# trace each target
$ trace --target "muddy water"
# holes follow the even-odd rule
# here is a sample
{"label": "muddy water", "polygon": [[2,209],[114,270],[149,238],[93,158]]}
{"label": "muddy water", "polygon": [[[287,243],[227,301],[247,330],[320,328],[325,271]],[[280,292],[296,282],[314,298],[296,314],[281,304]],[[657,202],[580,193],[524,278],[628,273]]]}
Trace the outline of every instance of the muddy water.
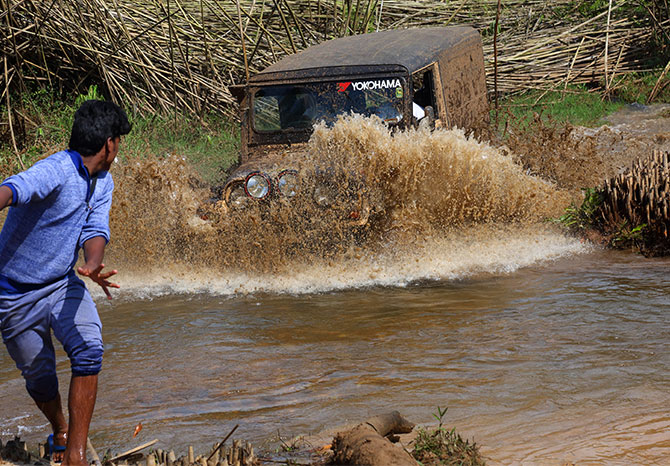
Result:
{"label": "muddy water", "polygon": [[[668,260],[651,260],[627,254],[577,249],[576,253],[515,271],[482,274],[455,280],[425,280],[406,286],[377,287],[305,295],[265,294],[230,296],[192,292],[138,300],[124,295],[111,304],[100,302],[107,349],[93,431],[94,444],[119,449],[131,444],[134,425],[141,421],[144,428],[136,442],[158,438],[163,446],[211,445],[239,422],[240,436],[261,443],[277,437],[313,433],[354,422],[381,411],[397,409],[416,422],[431,423],[437,405],[449,407],[446,423],[478,441],[492,464],[563,464],[564,460],[585,464],[663,464],[670,455],[669,413],[670,388]],[[0,355],[0,428],[4,436],[25,429],[25,437],[40,440],[47,428],[27,399],[20,380],[4,353]],[[66,374],[67,362],[61,354],[59,368]]]}
{"label": "muddy water", "polygon": [[[356,235],[337,230],[337,218],[320,215],[321,228],[315,228],[308,201],[297,199],[295,218],[252,209],[229,221],[212,211],[206,222],[196,215],[203,188],[179,159],[156,160],[116,167],[117,191],[112,221],[115,238],[107,258],[121,269],[121,290],[111,304],[98,297],[107,347],[91,440],[101,449],[123,447],[159,437],[161,447],[211,446],[239,422],[241,438],[276,446],[278,436],[317,434],[395,408],[417,423],[431,423],[437,406],[450,407],[444,422],[480,443],[491,464],[664,464],[670,456],[669,406],[670,381],[668,260],[647,259],[624,253],[606,252],[567,236],[542,220],[560,212],[572,195],[538,176],[531,176],[500,151],[454,132],[389,135],[380,125],[355,118],[331,129],[320,128],[310,146],[333,165],[355,158],[357,173],[367,173],[375,211],[370,227]],[[30,440],[41,441],[48,428],[26,397],[21,380],[4,350],[0,355],[0,432],[4,437],[18,432]],[[67,375],[67,358],[59,352],[59,373]],[[309,244],[300,244],[299,234],[309,229]],[[141,421],[145,429],[133,440],[134,426]]]}

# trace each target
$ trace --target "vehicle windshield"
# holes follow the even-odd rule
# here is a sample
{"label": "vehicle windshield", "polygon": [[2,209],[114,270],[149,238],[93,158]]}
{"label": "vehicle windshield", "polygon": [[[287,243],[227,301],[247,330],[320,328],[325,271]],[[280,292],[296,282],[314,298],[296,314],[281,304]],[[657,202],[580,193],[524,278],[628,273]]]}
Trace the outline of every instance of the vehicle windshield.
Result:
{"label": "vehicle windshield", "polygon": [[263,87],[255,92],[253,102],[253,127],[258,132],[269,132],[311,129],[316,122],[321,121],[332,124],[340,114],[357,113],[365,116],[376,115],[389,124],[398,124],[402,119],[404,78],[384,78],[358,81],[346,81]]}

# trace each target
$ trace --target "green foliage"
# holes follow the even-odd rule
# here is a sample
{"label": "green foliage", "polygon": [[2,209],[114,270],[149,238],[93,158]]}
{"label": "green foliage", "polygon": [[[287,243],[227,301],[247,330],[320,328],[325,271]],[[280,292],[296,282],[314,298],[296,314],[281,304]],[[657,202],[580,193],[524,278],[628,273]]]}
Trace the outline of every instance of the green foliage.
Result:
{"label": "green foliage", "polygon": [[609,3],[608,0],[592,0],[590,1],[581,1],[577,3],[576,9],[582,16],[589,17],[595,16],[600,13],[607,8]]}
{"label": "green foliage", "polygon": [[448,409],[448,407],[443,408],[442,410],[438,405],[437,410],[438,410],[437,414],[433,412],[433,417],[437,418],[438,424],[438,429],[442,429],[443,425],[443,418],[446,413]]}
{"label": "green foliage", "polygon": [[207,115],[200,120],[187,116],[179,116],[175,118],[158,117],[150,118],[134,115],[130,117],[133,127],[131,133],[124,138],[121,158],[143,156],[141,155],[174,153],[186,158],[206,182],[212,184],[222,183],[226,176],[226,170],[237,161],[239,146],[239,124],[218,115]]}
{"label": "green foliage", "polygon": [[418,434],[412,454],[415,459],[421,464],[425,466],[432,465],[446,465],[479,466],[486,465],[479,452],[479,448],[475,442],[470,443],[468,440],[464,440],[459,434],[455,432],[455,427],[450,430],[443,427],[443,418],[448,408],[442,409],[438,407],[438,413],[433,415],[438,421],[438,427],[434,430],[430,431],[422,428],[418,428]]}
{"label": "green foliage", "polygon": [[[280,443],[278,447],[275,450],[276,453],[295,453],[301,450],[306,446],[309,446],[308,442],[306,442],[304,436],[299,436],[290,438],[286,438],[281,435],[278,429],[277,434],[277,438]],[[292,460],[286,459],[287,462]],[[289,464],[294,464],[292,463],[286,463]]]}
{"label": "green foliage", "polygon": [[610,240],[610,246],[617,248],[638,247],[644,243],[645,243],[645,231],[647,228],[647,224],[637,225],[631,228],[628,222],[624,221],[621,225],[619,225],[616,231]]}
{"label": "green foliage", "polygon": [[584,197],[581,206],[577,207],[574,203],[569,206],[563,215],[556,220],[559,223],[574,231],[583,231],[594,226],[595,215],[603,201],[603,195],[599,190],[592,188],[583,189]]}
{"label": "green foliage", "polygon": [[372,7],[372,2],[353,2],[350,0],[341,1],[337,0],[336,3],[338,10],[341,9],[341,21],[347,27],[340,32],[344,35],[350,35],[373,32],[376,30],[376,18],[375,11]]}
{"label": "green foliage", "polygon": [[[657,64],[660,66],[659,71],[646,73],[631,73],[615,81],[615,89],[613,93],[613,98],[628,103],[636,102],[645,105],[654,87],[659,81],[660,74],[663,67],[667,64],[667,60]],[[666,74],[660,82],[660,91],[655,97],[653,103],[670,103],[670,76]]]}
{"label": "green foliage", "polygon": [[[565,4],[561,4],[554,8],[554,12],[560,17],[564,17],[568,15],[573,16],[578,16],[584,19],[592,18],[608,10],[609,6],[609,0],[576,0]],[[622,2],[617,9],[619,13],[628,17],[637,16],[646,16],[648,12],[647,8],[654,0],[641,0],[633,2]],[[613,8],[617,6],[617,2],[613,2]]]}
{"label": "green foliage", "polygon": [[89,87],[87,94],[82,94],[76,97],[74,105],[75,109],[80,107],[85,101],[90,100],[105,100],[103,96],[98,92],[98,85],[93,85]]}

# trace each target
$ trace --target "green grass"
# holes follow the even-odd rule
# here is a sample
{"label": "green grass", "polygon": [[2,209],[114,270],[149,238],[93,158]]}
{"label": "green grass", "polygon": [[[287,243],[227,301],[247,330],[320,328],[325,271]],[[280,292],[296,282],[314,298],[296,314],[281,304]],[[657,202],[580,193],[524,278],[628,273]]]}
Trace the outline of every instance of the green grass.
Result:
{"label": "green grass", "polygon": [[[614,88],[613,94],[613,98],[629,103],[636,102],[641,104],[645,104],[649,96],[659,79],[660,74],[667,61],[659,62],[660,68],[657,72],[637,73],[633,73],[621,78],[615,78],[612,84]],[[653,98],[653,103],[670,103],[670,77],[667,73],[661,81],[662,90]]]}
{"label": "green grass", "polygon": [[[618,78],[614,78],[609,95],[604,95],[602,88],[591,89],[583,85],[569,85],[566,90],[562,87],[549,91],[536,90],[502,99],[499,103],[500,108],[498,121],[501,126],[508,120],[527,124],[533,121],[534,114],[539,114],[545,122],[550,121],[560,124],[566,123],[583,126],[597,126],[603,124],[606,116],[618,110],[625,105],[633,103],[645,104],[659,78],[661,70],[655,72],[641,73],[634,73]],[[666,75],[662,81],[661,91],[653,98],[653,103],[670,103],[670,76]],[[496,121],[495,111],[491,110],[491,121]]]}
{"label": "green grass", "polygon": [[485,462],[481,455],[477,444],[461,437],[454,428],[450,430],[444,427],[443,419],[448,409],[437,408],[439,414],[432,414],[438,421],[438,427],[430,430],[419,427],[412,455],[422,466],[435,466],[439,465],[452,466],[485,466]]}
{"label": "green grass", "polygon": [[511,116],[513,120],[522,121],[532,117],[535,113],[541,114],[545,120],[552,120],[558,123],[569,123],[575,125],[589,126],[598,124],[603,117],[614,112],[623,106],[624,102],[613,102],[606,99],[602,99],[600,93],[590,91],[584,87],[572,86],[566,92],[560,91],[552,91],[548,92],[534,91],[502,101],[501,110]]}
{"label": "green grass", "polygon": [[159,155],[173,153],[186,158],[202,177],[204,181],[214,185],[225,180],[227,169],[237,161],[239,150],[239,124],[220,116],[210,115],[200,120],[181,116],[176,119],[156,117],[151,119],[136,116],[130,117],[133,128],[131,132],[124,140],[122,152],[126,158],[145,154]]}
{"label": "green grass", "polygon": [[[239,123],[219,115],[206,115],[201,119],[180,115],[169,117],[159,116],[147,117],[126,108],[132,127],[131,133],[123,137],[119,158],[126,159],[150,155],[175,154],[186,158],[207,183],[219,184],[226,178],[226,170],[237,161],[239,150]],[[14,131],[20,156],[16,154],[9,131],[0,131],[0,173],[3,177],[21,170],[21,165],[28,167],[40,158],[67,147],[74,113],[81,103],[89,98],[102,98],[94,85],[86,95],[77,96],[63,102],[44,90],[24,94],[11,105],[23,115],[15,119]],[[6,129],[7,107],[0,107],[0,118]]]}

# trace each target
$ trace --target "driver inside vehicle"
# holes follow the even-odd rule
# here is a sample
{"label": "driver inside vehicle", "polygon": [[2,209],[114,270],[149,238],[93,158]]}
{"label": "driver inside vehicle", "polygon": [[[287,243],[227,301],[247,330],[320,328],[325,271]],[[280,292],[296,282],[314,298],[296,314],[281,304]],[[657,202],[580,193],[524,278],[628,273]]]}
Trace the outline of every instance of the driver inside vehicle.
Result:
{"label": "driver inside vehicle", "polygon": [[279,113],[282,129],[295,128],[309,128],[313,124],[316,113],[315,102],[313,97],[308,92],[291,92],[285,94],[279,98]]}

